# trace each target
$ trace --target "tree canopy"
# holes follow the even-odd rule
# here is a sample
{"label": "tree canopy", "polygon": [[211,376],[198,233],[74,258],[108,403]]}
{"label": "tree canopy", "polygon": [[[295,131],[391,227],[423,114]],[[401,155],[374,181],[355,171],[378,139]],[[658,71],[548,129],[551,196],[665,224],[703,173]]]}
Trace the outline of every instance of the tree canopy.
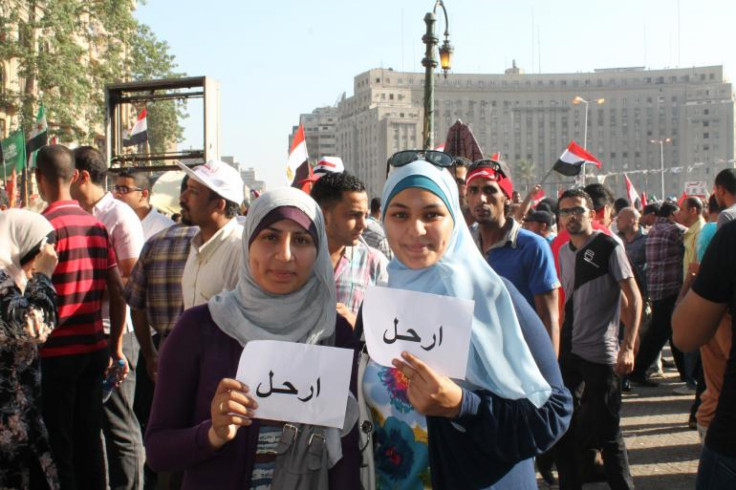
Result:
{"label": "tree canopy", "polygon": [[[0,63],[8,67],[13,59],[17,66],[19,85],[17,90],[7,87],[0,95],[0,111],[18,113],[21,125],[27,134],[33,124],[39,104],[45,104],[50,132],[59,136],[62,141],[76,140],[82,143],[96,144],[95,137],[104,131],[104,86],[109,83],[179,77],[175,60],[167,43],[158,39],[149,27],[139,22],[133,15],[134,2],[122,0],[0,0]],[[173,100],[148,107],[149,121],[149,135],[152,151],[162,150],[168,145],[180,140],[183,131],[177,120],[184,116],[183,105]]]}

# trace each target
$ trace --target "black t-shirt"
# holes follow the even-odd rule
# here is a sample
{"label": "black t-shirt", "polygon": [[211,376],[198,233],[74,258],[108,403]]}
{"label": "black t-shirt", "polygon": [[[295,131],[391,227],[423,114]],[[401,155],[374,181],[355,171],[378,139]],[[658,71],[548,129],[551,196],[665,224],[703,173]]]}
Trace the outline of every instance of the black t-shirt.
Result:
{"label": "black t-shirt", "polygon": [[[732,332],[736,339],[736,221],[721,227],[712,240],[702,261],[693,289],[702,298],[715,303],[727,303],[732,320]],[[714,420],[710,424],[706,438],[706,445],[714,451],[730,457],[736,457],[736,341],[732,345],[724,376],[722,389]]]}

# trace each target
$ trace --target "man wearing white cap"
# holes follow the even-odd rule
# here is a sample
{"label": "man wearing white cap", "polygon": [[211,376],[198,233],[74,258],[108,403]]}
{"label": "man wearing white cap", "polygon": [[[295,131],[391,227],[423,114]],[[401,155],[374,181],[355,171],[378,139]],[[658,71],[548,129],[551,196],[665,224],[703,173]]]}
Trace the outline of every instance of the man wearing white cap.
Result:
{"label": "man wearing white cap", "polygon": [[182,289],[184,309],[206,303],[212,296],[235,287],[239,274],[243,228],[235,219],[237,215],[244,198],[244,184],[238,172],[232,167],[221,161],[210,161],[192,170],[181,163],[177,164],[191,177],[180,197],[182,219],[186,224],[199,226],[200,230],[192,239],[189,255],[182,275]]}

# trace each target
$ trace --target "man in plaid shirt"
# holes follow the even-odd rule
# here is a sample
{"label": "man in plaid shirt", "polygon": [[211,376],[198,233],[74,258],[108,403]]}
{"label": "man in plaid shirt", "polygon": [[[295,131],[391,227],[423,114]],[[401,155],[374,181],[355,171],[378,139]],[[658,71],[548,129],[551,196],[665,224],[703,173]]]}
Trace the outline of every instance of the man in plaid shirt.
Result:
{"label": "man in plaid shirt", "polygon": [[630,377],[631,381],[642,386],[655,386],[659,383],[646,379],[646,371],[655,359],[668,339],[679,371],[682,373],[683,355],[672,343],[671,317],[682,285],[682,275],[684,247],[683,242],[684,228],[675,223],[675,214],[678,210],[677,204],[664,202],[657,213],[657,217],[652,228],[649,232],[646,243],[647,281],[648,291],[652,304],[652,318],[650,326],[643,338],[636,358],[634,370]]}
{"label": "man in plaid shirt", "polygon": [[317,181],[311,191],[311,195],[320,206],[324,215],[329,250],[334,268],[337,298],[337,312],[348,320],[354,327],[357,314],[368,286],[387,282],[388,278],[387,268],[388,260],[380,251],[367,245],[361,234],[366,228],[366,218],[368,211],[368,198],[364,184],[354,176],[347,173],[332,172],[326,174]]}

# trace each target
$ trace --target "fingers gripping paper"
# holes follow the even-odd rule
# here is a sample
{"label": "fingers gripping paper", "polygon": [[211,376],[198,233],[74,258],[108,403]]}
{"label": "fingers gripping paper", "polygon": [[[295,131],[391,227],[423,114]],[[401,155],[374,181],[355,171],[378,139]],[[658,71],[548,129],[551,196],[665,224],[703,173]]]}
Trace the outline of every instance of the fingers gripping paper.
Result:
{"label": "fingers gripping paper", "polygon": [[376,286],[368,289],[365,296],[362,311],[366,342],[370,356],[376,362],[385,366],[392,366],[391,359],[400,358],[401,352],[406,351],[418,357],[439,373],[449,377],[461,379],[465,377],[469,352],[473,315],[474,301],[439,295]]}
{"label": "fingers gripping paper", "polygon": [[345,417],[353,358],[353,353],[350,349],[266,340],[247,342],[240,359],[236,379],[247,385],[250,390],[249,395],[258,402],[256,418],[342,428]]}

